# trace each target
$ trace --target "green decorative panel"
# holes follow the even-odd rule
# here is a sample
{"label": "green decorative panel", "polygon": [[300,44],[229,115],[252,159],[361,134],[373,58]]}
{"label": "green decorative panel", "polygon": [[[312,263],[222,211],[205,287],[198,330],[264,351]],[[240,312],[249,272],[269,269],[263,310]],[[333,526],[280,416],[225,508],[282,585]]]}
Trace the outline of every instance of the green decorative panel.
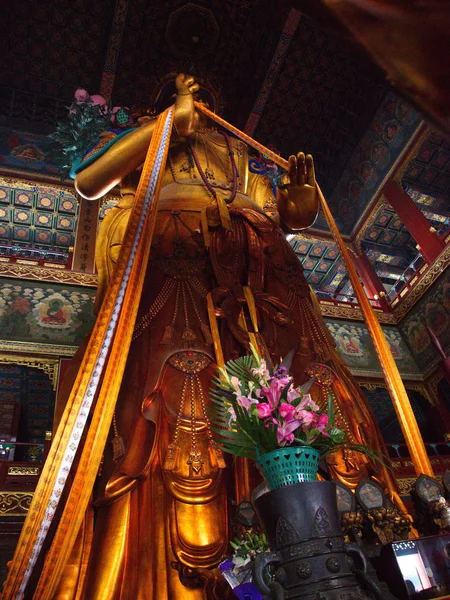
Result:
{"label": "green decorative panel", "polygon": [[78,346],[94,324],[93,304],[95,295],[94,289],[59,284],[39,283],[14,279],[2,279],[0,286],[0,339],[15,341]]}
{"label": "green decorative panel", "polygon": [[[354,374],[374,375],[379,376],[382,372],[366,325],[362,323],[344,320],[325,319],[326,324],[335,341],[337,349]],[[407,377],[417,378],[421,376],[421,372],[407,345],[396,327],[385,326],[383,330],[401,374]]]}

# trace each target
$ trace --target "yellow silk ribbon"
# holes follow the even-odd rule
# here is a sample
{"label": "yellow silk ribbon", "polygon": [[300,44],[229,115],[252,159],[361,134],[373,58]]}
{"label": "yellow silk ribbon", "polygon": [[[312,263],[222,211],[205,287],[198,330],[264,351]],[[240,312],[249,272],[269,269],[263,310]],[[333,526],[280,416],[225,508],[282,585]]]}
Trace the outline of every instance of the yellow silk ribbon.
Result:
{"label": "yellow silk ribbon", "polygon": [[104,339],[113,315],[116,302],[124,278],[143,207],[145,196],[163,135],[165,122],[169,119],[169,133],[167,137],[155,192],[139,243],[128,283],[113,342],[92,418],[71,489],[51,547],[47,555],[39,582],[33,600],[51,600],[73,546],[88,504],[110,427],[125,365],[143,285],[157,210],[156,202],[161,187],[169,145],[172,113],[169,108],[157,121],[136,195],[135,203],[122,246],[120,255],[75,382],[36,489],[3,590],[2,600],[18,600],[21,587],[54,488],[67,444],[81,408]]}
{"label": "yellow silk ribbon", "polygon": [[[127,287],[114,341],[107,364],[101,388],[80,460],[66,505],[51,547],[47,555],[33,600],[51,600],[74,543],[88,505],[110,428],[130,346],[148,263],[157,213],[157,202],[161,188],[169,146],[170,134],[169,130],[164,150],[157,183],[152,202],[146,219]],[[168,115],[167,111],[158,120],[153,134],[144,168],[136,194],[136,204],[143,202],[154,166],[156,157],[161,145],[164,125]],[[136,219],[140,216],[137,212]]]}

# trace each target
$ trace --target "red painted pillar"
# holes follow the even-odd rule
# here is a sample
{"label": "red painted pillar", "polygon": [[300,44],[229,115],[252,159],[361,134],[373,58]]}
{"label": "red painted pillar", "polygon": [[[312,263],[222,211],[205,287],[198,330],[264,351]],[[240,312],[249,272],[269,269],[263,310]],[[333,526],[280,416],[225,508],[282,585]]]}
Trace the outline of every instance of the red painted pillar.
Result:
{"label": "red painted pillar", "polygon": [[378,302],[383,311],[387,312],[391,310],[390,305],[385,296],[385,289],[382,283],[368,257],[364,254],[360,254],[356,255],[352,254],[352,255],[356,269],[363,283],[369,298],[373,299],[377,299]]}
{"label": "red painted pillar", "polygon": [[407,193],[396,183],[390,181],[383,187],[383,193],[388,202],[396,212],[420,248],[421,253],[427,262],[432,263],[442,251],[446,244],[434,233],[430,232],[430,223]]}

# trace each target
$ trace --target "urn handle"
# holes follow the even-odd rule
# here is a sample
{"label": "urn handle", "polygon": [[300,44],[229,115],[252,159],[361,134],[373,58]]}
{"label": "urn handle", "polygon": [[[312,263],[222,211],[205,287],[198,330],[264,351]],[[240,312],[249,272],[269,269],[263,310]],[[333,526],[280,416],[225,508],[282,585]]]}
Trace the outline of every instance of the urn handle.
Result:
{"label": "urn handle", "polygon": [[346,543],[344,547],[345,548],[345,552],[349,554],[353,554],[351,553],[357,554],[362,564],[362,571],[363,573],[367,573],[367,560],[364,554],[360,548],[355,544],[350,543]]}
{"label": "urn handle", "polygon": [[368,575],[367,570],[367,560],[364,554],[360,548],[355,544],[348,543],[344,546],[346,553],[350,554],[352,553],[357,554],[361,561],[362,565],[362,569],[355,568],[354,571],[355,575],[359,581],[360,585],[364,588],[372,593],[376,600],[385,600],[385,597],[376,582]]}
{"label": "urn handle", "polygon": [[268,584],[266,582],[268,578],[264,576],[266,569],[269,565],[278,564],[282,560],[278,553],[274,552],[264,552],[256,555],[253,564],[253,580],[256,586],[263,595],[265,599],[280,600],[284,600],[284,594],[282,586],[277,582],[272,582]]}

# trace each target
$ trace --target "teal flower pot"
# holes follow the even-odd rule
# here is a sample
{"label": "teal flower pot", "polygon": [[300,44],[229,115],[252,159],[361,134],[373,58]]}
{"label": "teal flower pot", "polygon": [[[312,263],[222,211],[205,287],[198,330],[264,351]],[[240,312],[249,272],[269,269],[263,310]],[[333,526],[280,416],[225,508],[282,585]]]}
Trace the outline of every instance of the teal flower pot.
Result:
{"label": "teal flower pot", "polygon": [[267,482],[269,488],[273,490],[302,482],[316,481],[320,452],[308,446],[290,446],[284,448],[275,450],[260,456],[257,451],[257,465],[260,471]]}

